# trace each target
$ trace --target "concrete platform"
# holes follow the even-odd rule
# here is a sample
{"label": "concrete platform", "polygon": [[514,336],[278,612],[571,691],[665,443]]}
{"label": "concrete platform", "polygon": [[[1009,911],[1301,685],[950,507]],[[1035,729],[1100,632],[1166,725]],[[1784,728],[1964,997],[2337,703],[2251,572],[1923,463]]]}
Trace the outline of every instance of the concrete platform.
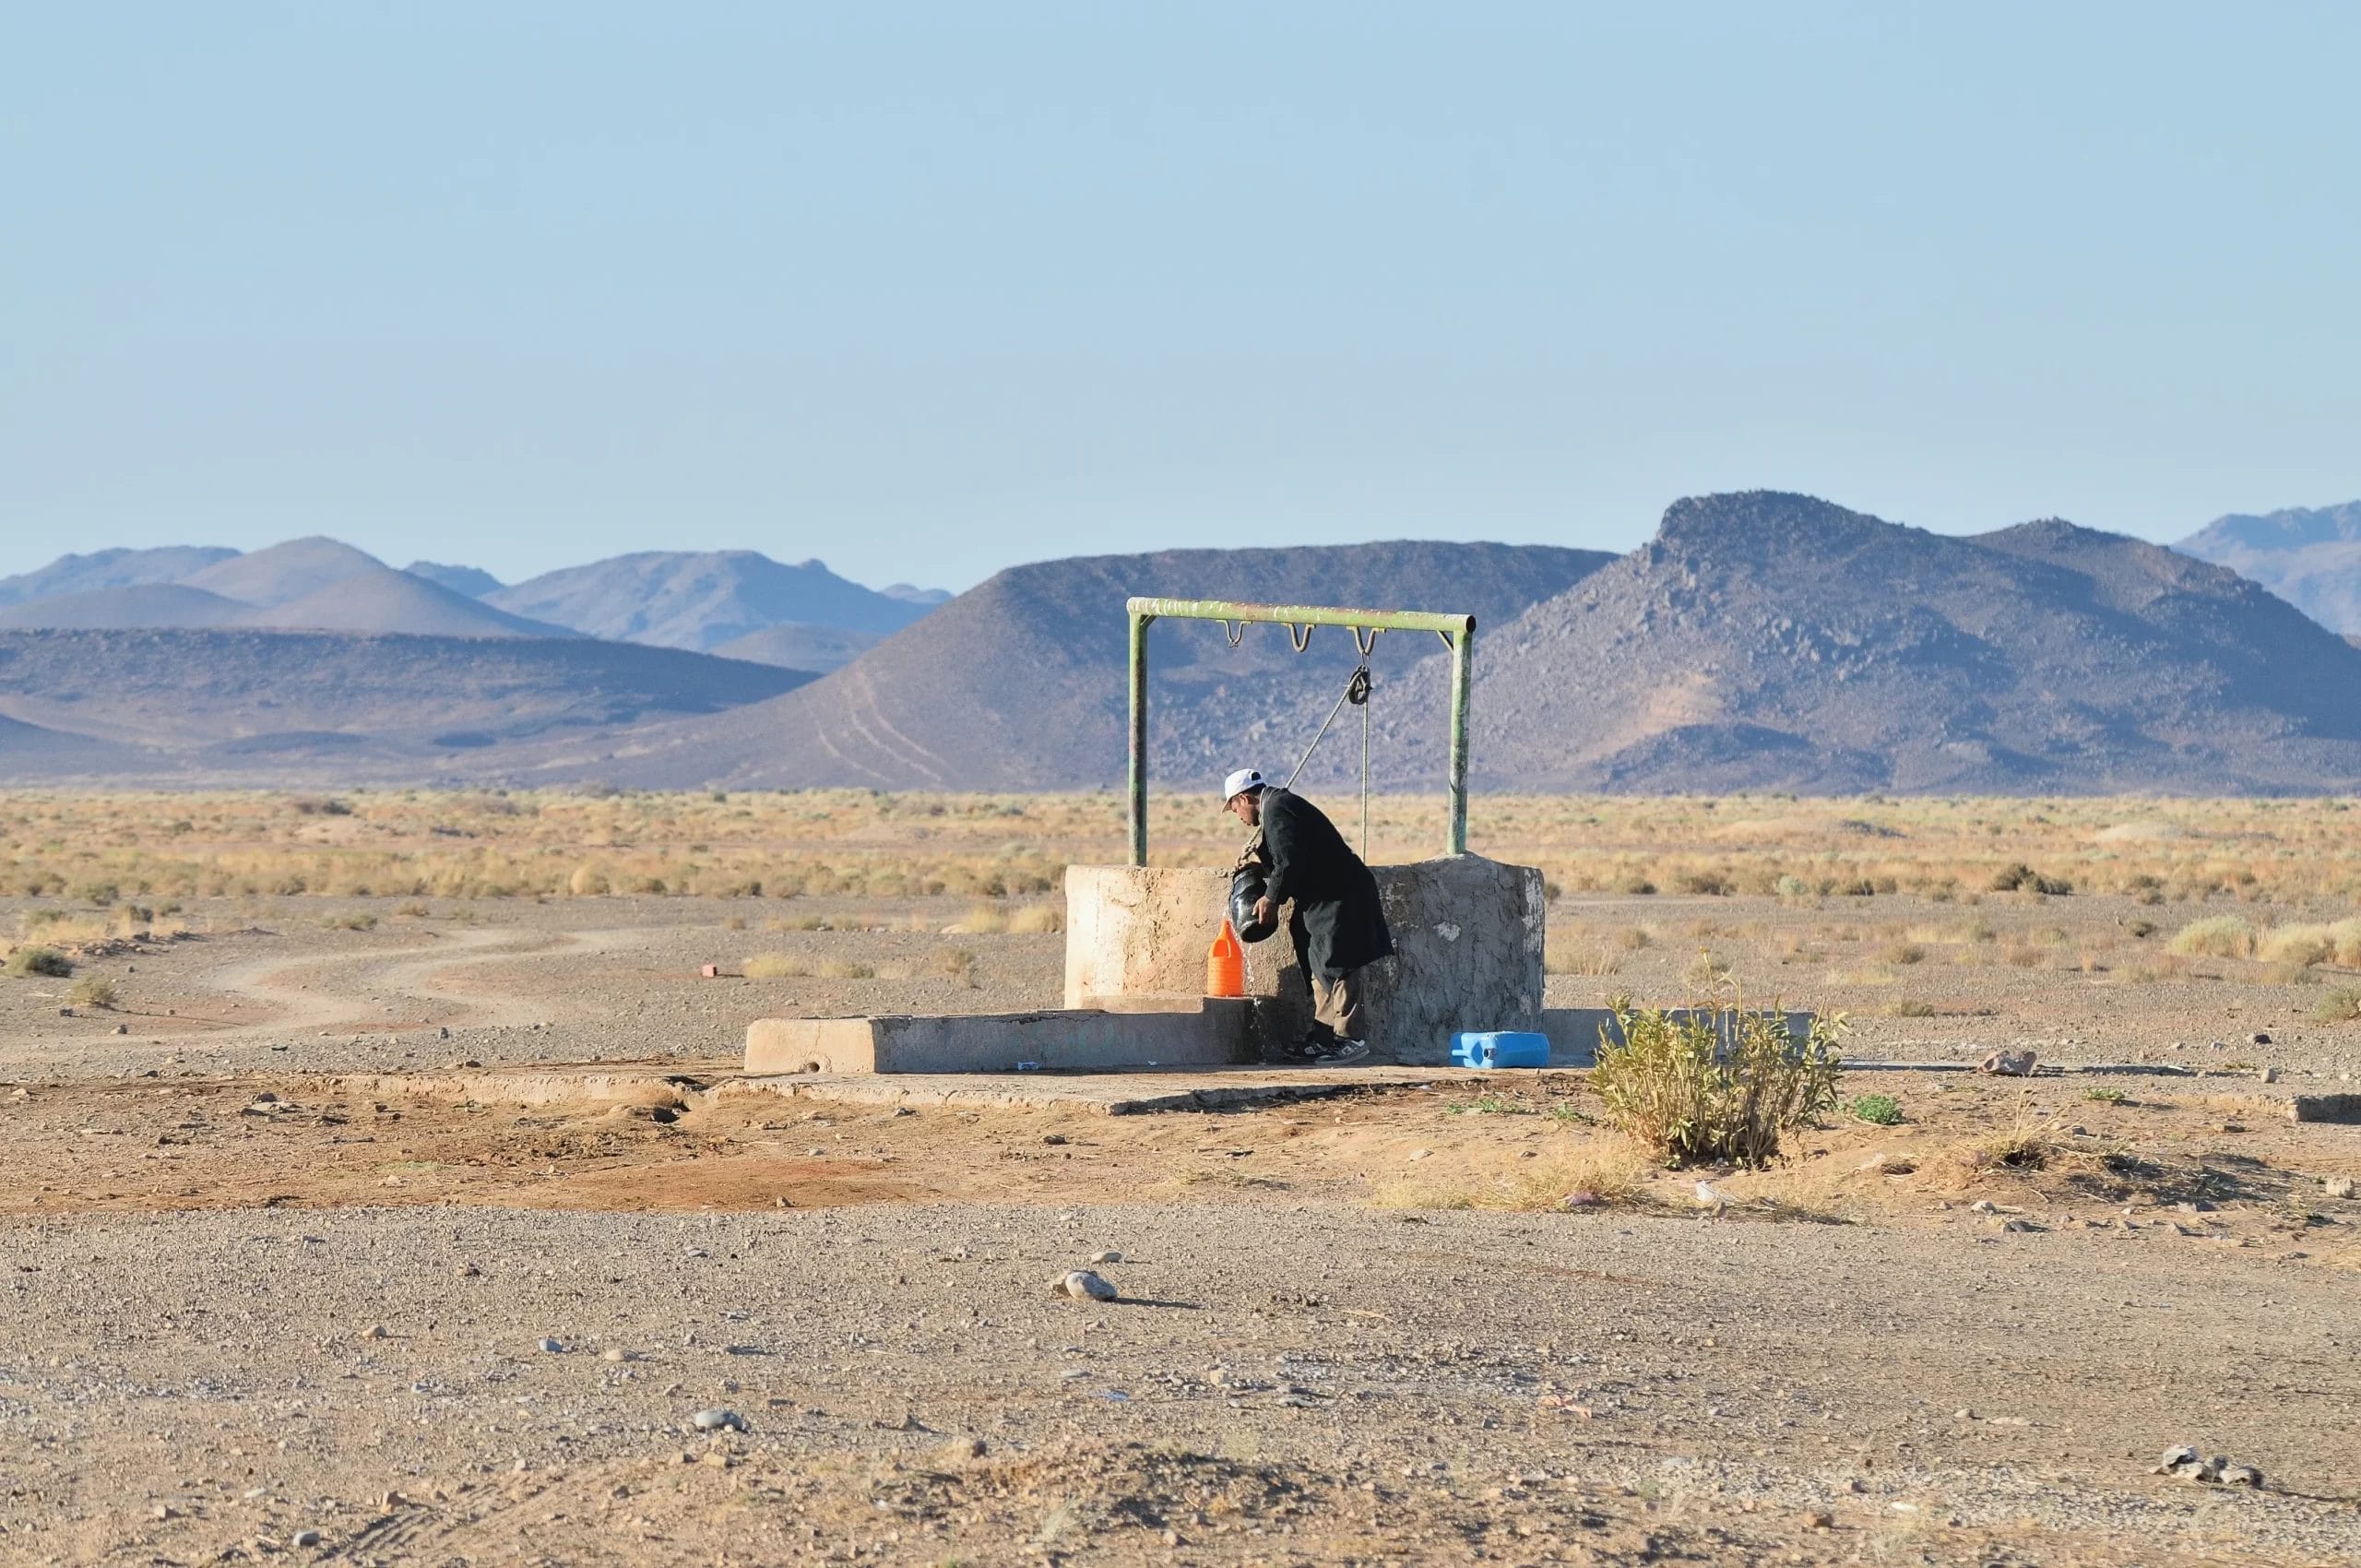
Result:
{"label": "concrete platform", "polygon": [[989,1015],[756,1020],[748,1027],[744,1072],[755,1075],[1009,1073],[1026,1071],[1099,1071],[1165,1067],[1222,1067],[1256,1061],[1251,1039],[1252,1004],[1245,999],[1206,999],[1200,996],[1153,1007],[1095,1008]]}

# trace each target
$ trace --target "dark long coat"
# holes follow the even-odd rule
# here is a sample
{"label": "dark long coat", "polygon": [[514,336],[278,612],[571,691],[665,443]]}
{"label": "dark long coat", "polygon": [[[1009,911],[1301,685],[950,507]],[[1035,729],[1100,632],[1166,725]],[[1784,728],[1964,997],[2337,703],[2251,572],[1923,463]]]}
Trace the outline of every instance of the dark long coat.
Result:
{"label": "dark long coat", "polygon": [[1261,843],[1269,873],[1267,892],[1275,907],[1292,898],[1297,906],[1288,929],[1304,972],[1333,980],[1395,952],[1372,874],[1319,808],[1287,790],[1266,787],[1260,798]]}

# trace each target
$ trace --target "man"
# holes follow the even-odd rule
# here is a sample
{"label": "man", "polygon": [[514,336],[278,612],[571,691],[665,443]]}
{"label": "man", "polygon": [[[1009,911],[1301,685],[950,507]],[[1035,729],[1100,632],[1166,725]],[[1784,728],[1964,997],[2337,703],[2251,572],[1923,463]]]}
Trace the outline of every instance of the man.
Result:
{"label": "man", "polygon": [[1282,1055],[1287,1061],[1316,1064],[1338,1064],[1368,1054],[1361,969],[1394,952],[1373,876],[1323,812],[1291,790],[1268,785],[1257,769],[1232,772],[1224,782],[1225,807],[1255,831],[1238,865],[1259,864],[1267,873],[1267,889],[1254,909],[1257,922],[1267,924],[1277,909],[1293,901],[1287,927],[1297,961],[1311,987],[1314,1016],[1304,1039]]}

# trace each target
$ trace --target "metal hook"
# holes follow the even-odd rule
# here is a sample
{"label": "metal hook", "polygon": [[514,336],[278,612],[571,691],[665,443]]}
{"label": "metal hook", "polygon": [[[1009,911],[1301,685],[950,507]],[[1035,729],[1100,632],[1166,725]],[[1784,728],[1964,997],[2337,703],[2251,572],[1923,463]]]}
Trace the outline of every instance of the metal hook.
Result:
{"label": "metal hook", "polygon": [[1377,636],[1385,629],[1382,627],[1370,627],[1364,639],[1363,628],[1353,626],[1347,628],[1352,636],[1358,651],[1364,662],[1371,655]]}
{"label": "metal hook", "polygon": [[1228,620],[1219,621],[1229,647],[1235,648],[1240,646],[1248,623],[1243,621],[1237,622],[1233,630],[1233,624]]}
{"label": "metal hook", "polygon": [[1287,624],[1288,632],[1295,651],[1299,654],[1307,650],[1310,637],[1315,627],[1315,624],[1304,624],[1299,627],[1292,624]]}

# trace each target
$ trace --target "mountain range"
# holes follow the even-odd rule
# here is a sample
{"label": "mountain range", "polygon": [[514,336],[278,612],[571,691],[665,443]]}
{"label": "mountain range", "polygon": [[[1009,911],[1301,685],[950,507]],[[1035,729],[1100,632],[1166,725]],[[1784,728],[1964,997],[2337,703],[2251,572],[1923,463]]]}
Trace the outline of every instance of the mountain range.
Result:
{"label": "mountain range", "polygon": [[[2361,641],[2338,636],[2238,571],[2196,558],[2197,545],[2272,558],[2345,543],[2359,507],[2218,521],[2182,552],[2049,518],[1967,538],[1933,534],[1806,496],[1758,491],[1676,502],[1649,542],[1626,556],[1550,547],[1419,542],[1085,557],[1014,566],[946,603],[741,552],[633,554],[505,587],[471,568],[422,563],[403,573],[326,539],[253,552],[101,552],[0,582],[0,779],[142,778],[757,788],[1075,789],[1119,784],[1124,769],[1124,599],[1133,594],[1434,609],[1477,615],[1474,780],[1488,790],[2322,792],[2361,787]],[[1358,657],[1342,629],[1322,629],[1299,655],[1282,628],[1165,621],[1151,629],[1151,777],[1156,789],[1205,790],[1230,766],[1291,772],[1331,711]],[[1433,637],[1387,633],[1370,654],[1370,772],[1380,789],[1439,789],[1443,772],[1448,663]],[[1303,770],[1307,787],[1333,793],[1359,778],[1362,710],[1346,707]]]}
{"label": "mountain range", "polygon": [[2224,516],[2176,546],[2179,551],[2231,568],[2258,582],[2334,631],[2361,635],[2361,500],[2322,509],[2290,508],[2260,516]]}
{"label": "mountain range", "polygon": [[836,576],[817,560],[787,566],[753,551],[640,552],[567,568],[511,586],[473,566],[419,562],[401,571],[334,539],[313,536],[246,553],[210,546],[113,551],[63,557],[46,568],[0,580],[0,630],[272,628],[456,637],[582,636],[704,651],[734,643],[730,657],[810,671],[834,669],[950,597],[901,583],[875,591]]}

